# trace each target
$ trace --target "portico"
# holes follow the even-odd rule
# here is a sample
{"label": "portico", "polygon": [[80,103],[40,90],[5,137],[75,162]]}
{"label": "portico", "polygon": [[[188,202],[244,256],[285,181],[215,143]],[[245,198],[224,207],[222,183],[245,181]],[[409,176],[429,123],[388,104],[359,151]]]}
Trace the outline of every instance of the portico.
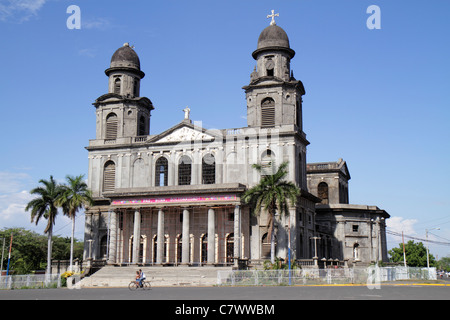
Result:
{"label": "portico", "polygon": [[162,197],[149,193],[127,192],[127,198],[122,198],[123,194],[119,193],[110,194],[111,199],[110,220],[107,260],[109,264],[179,265],[231,265],[248,250],[248,244],[243,240],[249,237],[240,230],[248,230],[240,225],[244,222],[248,227],[248,210],[241,208],[239,193],[243,192],[244,186],[237,184],[229,184],[207,189],[210,193],[206,193],[205,188],[191,188],[190,194],[186,194],[187,187],[167,187],[165,191],[169,195]]}

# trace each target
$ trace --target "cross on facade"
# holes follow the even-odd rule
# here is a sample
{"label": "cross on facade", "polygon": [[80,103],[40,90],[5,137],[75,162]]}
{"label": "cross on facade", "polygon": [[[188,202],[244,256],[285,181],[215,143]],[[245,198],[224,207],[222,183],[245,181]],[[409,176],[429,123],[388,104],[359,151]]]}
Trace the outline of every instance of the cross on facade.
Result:
{"label": "cross on facade", "polygon": [[267,18],[272,18],[270,25],[276,25],[275,20],[275,18],[274,20],[275,16],[279,16],[279,13],[276,13],[275,15],[274,10],[271,10],[272,14],[271,12],[271,15],[267,15]]}

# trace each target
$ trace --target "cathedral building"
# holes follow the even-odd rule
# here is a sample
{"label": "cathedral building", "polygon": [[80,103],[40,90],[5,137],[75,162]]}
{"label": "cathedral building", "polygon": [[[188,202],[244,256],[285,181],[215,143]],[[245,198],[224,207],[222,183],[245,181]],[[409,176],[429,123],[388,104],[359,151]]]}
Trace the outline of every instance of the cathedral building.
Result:
{"label": "cathedral building", "polygon": [[270,240],[268,236],[268,217],[265,212],[256,217],[241,200],[243,193],[260,181],[261,175],[251,167],[253,163],[263,164],[264,174],[271,174],[284,160],[289,162],[287,180],[294,182],[301,190],[296,206],[290,208],[287,215],[276,215],[276,257],[286,258],[289,248],[294,260],[347,261],[351,263],[368,263],[386,259],[385,219],[390,215],[376,207],[348,204],[348,182],[350,175],[345,161],[306,164],[306,151],[309,143],[303,130],[302,101],[305,89],[301,81],[294,78],[290,64],[295,55],[285,31],[276,24],[272,14],[272,23],[260,33],[253,56],[257,64],[250,76],[250,82],[243,88],[247,105],[247,127],[207,130],[191,120],[189,108],[184,109],[184,118],[176,125],[159,134],[150,134],[150,120],[152,111],[158,111],[149,98],[141,96],[140,84],[146,74],[140,69],[140,60],[134,49],[126,43],[113,54],[109,68],[105,70],[109,83],[108,92],[95,100],[96,136],[87,146],[89,163],[88,183],[96,203],[86,211],[84,260],[103,260],[109,264],[177,265],[233,265],[237,260],[247,261],[252,265],[259,264],[270,257]]}

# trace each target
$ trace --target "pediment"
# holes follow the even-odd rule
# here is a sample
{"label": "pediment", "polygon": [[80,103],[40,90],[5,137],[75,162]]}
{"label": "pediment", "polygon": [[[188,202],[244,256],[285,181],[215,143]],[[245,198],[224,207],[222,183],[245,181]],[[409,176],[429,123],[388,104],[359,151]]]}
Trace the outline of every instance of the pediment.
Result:
{"label": "pediment", "polygon": [[205,141],[214,140],[216,136],[206,133],[202,128],[198,128],[191,126],[186,125],[184,126],[177,126],[164,132],[157,136],[153,139],[152,143],[169,143],[178,142],[199,141]]}

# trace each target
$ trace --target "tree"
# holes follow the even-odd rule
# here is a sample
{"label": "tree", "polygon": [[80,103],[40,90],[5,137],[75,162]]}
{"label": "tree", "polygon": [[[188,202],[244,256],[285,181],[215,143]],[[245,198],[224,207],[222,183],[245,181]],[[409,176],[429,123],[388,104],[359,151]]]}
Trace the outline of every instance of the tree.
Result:
{"label": "tree", "polygon": [[31,222],[35,222],[36,226],[43,216],[47,221],[47,225],[44,231],[44,233],[48,235],[47,258],[47,274],[51,275],[51,264],[52,242],[53,227],[55,223],[58,212],[56,202],[63,192],[63,188],[54,179],[51,175],[49,180],[42,179],[38,182],[44,185],[37,187],[30,191],[31,194],[39,196],[27,203],[25,210],[28,211],[31,209]]}
{"label": "tree", "polygon": [[447,256],[442,258],[437,262],[438,268],[447,272],[449,272],[450,270],[450,257]]}
{"label": "tree", "polygon": [[[42,270],[46,268],[47,263],[46,259],[47,237],[38,233],[21,228],[7,228],[0,231],[0,239],[4,240],[8,247],[11,234],[12,232],[14,234],[11,255],[11,259],[10,270],[14,271],[15,274],[29,274],[37,270]],[[70,246],[71,239],[68,237],[61,237],[53,234],[52,241],[52,258],[56,260],[69,260]],[[83,249],[83,241],[75,240],[74,258],[82,259]],[[4,254],[3,267],[7,264],[8,256]]]}
{"label": "tree", "polygon": [[[422,242],[415,243],[411,240],[405,244],[405,252],[407,265],[411,267],[427,267],[427,252],[425,247]],[[391,262],[398,262],[403,263],[403,245],[401,242],[398,247],[392,249],[388,252],[391,257]],[[430,266],[435,266],[436,262],[434,257],[431,253],[429,256]]]}
{"label": "tree", "polygon": [[93,204],[93,201],[91,192],[88,188],[86,183],[83,181],[84,175],[80,175],[75,177],[67,175],[66,178],[68,185],[62,185],[63,191],[59,198],[57,199],[56,204],[61,207],[62,207],[64,214],[68,216],[72,221],[72,232],[71,236],[70,257],[70,271],[72,271],[73,257],[74,246],[74,242],[75,220],[77,212],[81,209]]}
{"label": "tree", "polygon": [[[13,232],[13,243],[11,253],[11,259],[10,270],[15,272],[15,274],[27,274],[35,270],[39,270],[43,269],[45,261],[45,250],[46,244],[45,237],[31,231],[26,230],[22,228],[9,228],[4,230],[0,230],[0,238],[4,239],[9,246],[9,240]],[[7,262],[7,257],[5,254],[3,264],[4,267]]]}
{"label": "tree", "polygon": [[258,163],[251,166],[261,174],[261,178],[259,183],[245,192],[242,198],[245,204],[249,204],[254,214],[259,215],[262,209],[266,210],[268,214],[268,235],[271,240],[271,262],[274,263],[275,259],[275,234],[274,225],[275,215],[277,211],[281,214],[288,213],[289,203],[294,206],[300,193],[300,189],[293,183],[284,180],[288,172],[287,173],[288,162],[283,162],[274,174],[265,175],[263,171],[264,167]]}

